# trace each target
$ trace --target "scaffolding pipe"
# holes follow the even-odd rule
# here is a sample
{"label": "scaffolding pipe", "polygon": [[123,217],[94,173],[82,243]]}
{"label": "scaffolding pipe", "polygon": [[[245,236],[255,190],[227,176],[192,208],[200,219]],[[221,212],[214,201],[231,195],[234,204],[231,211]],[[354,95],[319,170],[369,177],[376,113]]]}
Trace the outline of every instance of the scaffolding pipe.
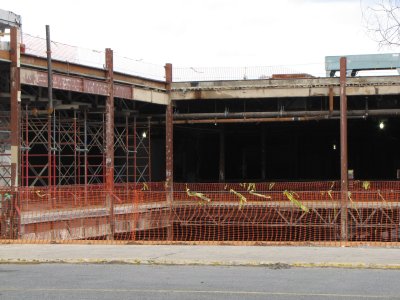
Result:
{"label": "scaffolding pipe", "polygon": [[126,115],[125,118],[125,158],[126,176],[125,181],[126,185],[126,189],[128,192],[129,173],[129,130],[128,115]]}
{"label": "scaffolding pipe", "polygon": [[223,125],[219,132],[219,182],[225,182],[225,131]]}
{"label": "scaffolding pipe", "polygon": [[74,143],[74,180],[74,184],[79,184],[79,181],[76,181],[79,180],[79,177],[77,178],[77,150],[77,121],[76,110],[74,110],[73,125],[74,139],[73,137]]}
{"label": "scaffolding pipe", "polygon": [[[325,111],[321,110],[319,111],[283,111],[261,112],[249,112],[227,113],[202,113],[174,114],[174,120],[185,120],[208,119],[233,119],[256,118],[281,117],[305,117],[324,116],[327,118],[330,116],[340,116],[340,111],[338,110],[334,111],[334,110]],[[400,116],[400,109],[385,109],[367,110],[354,110],[348,111],[348,116]]]}
{"label": "scaffolding pipe", "polygon": [[87,204],[87,195],[88,177],[88,154],[87,135],[87,111],[85,108],[84,113],[84,150],[83,148],[84,154],[84,178],[85,192],[85,196],[84,203]]}
{"label": "scaffolding pipe", "polygon": [[[252,123],[275,122],[309,121],[316,120],[332,120],[340,118],[340,111],[334,111],[331,115],[329,112],[319,111],[312,111],[302,115],[298,112],[291,112],[287,114],[282,114],[281,117],[279,112],[275,112],[273,117],[271,112],[261,113],[257,113],[258,117],[251,117],[252,113],[240,118],[206,118],[213,114],[204,113],[204,119],[197,118],[191,119],[180,119],[172,121],[175,124],[206,124],[229,123]],[[395,117],[400,116],[400,109],[381,109],[379,110],[362,110],[348,111],[348,119],[354,119],[381,116]]]}
{"label": "scaffolding pipe", "polygon": [[56,162],[56,149],[57,151],[56,142],[56,115],[54,110],[53,112],[53,132],[52,149],[53,167],[53,181],[52,185],[55,186],[56,186],[57,182],[57,176],[56,167],[57,169]]}
{"label": "scaffolding pipe", "polygon": [[148,117],[148,143],[149,147],[148,156],[148,162],[149,178],[149,182],[152,182],[152,173],[151,156],[152,156],[151,153],[151,117]]}
{"label": "scaffolding pipe", "polygon": [[137,181],[137,175],[136,177],[137,171],[137,129],[136,120],[136,116],[134,116],[134,179],[135,189],[136,191]]}

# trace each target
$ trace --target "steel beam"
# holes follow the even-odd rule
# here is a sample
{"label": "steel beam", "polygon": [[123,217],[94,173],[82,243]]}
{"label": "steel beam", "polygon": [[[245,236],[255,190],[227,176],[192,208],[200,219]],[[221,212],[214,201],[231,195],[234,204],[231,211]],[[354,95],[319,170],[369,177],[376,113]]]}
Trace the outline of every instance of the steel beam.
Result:
{"label": "steel beam", "polygon": [[[105,78],[104,69],[81,65],[64,61],[53,60],[53,68],[57,73],[72,74],[76,76],[104,80]],[[165,82],[156,80],[144,78],[137,76],[114,72],[114,82],[118,82],[122,84],[133,85],[139,87],[144,87],[157,90],[163,90],[165,87]],[[45,57],[39,57],[27,54],[21,54],[21,63],[22,67],[46,70],[47,68],[47,62]],[[0,50],[0,60],[5,61],[11,61],[9,51],[4,50]]]}
{"label": "steel beam", "polygon": [[[8,212],[6,217],[8,220],[8,236],[11,238],[16,238],[19,233],[19,223],[18,216],[16,212],[17,196],[16,190],[20,184],[19,170],[20,156],[20,111],[21,99],[20,76],[20,29],[16,27],[12,27],[10,30],[10,55],[11,59],[10,74],[10,85],[11,95],[10,99],[11,117],[10,125],[11,133],[11,186],[13,191]],[[3,205],[6,205],[5,201]]]}
{"label": "steel beam", "polygon": [[19,169],[19,165],[20,129],[20,112],[21,98],[20,75],[20,29],[16,27],[12,27],[10,30],[10,55],[11,59],[10,78],[11,104],[10,102],[11,112],[11,122],[10,126],[11,132],[11,186],[15,188],[19,186],[19,178],[18,174]]}
{"label": "steel beam", "polygon": [[46,37],[47,71],[47,78],[48,100],[48,119],[47,130],[48,136],[47,134],[48,140],[48,186],[56,185],[55,180],[56,176],[55,172],[55,167],[53,159],[53,155],[55,155],[53,149],[52,140],[52,124],[53,102],[53,84],[52,59],[51,46],[50,29],[49,25],[46,25]]}
{"label": "steel beam", "polygon": [[331,114],[333,113],[334,105],[334,99],[333,88],[331,85],[329,88],[329,113]]}
{"label": "steel beam", "polygon": [[[166,108],[166,126],[165,124],[166,130],[166,181],[165,185],[166,189],[166,197],[167,203],[172,209],[173,201],[173,105],[171,97],[172,71],[172,64],[168,63],[165,65],[166,77],[166,89],[168,96],[168,104]],[[170,220],[170,225],[168,228],[167,236],[168,240],[173,240],[173,232],[172,213],[171,211]]]}
{"label": "steel beam", "polygon": [[113,240],[115,233],[114,200],[113,192],[114,188],[114,92],[113,69],[113,51],[108,47],[105,54],[106,66],[106,80],[108,87],[108,94],[106,100],[106,121],[105,128],[106,132],[105,136],[106,138],[105,145],[106,151],[105,156],[106,160],[105,164],[106,172],[105,181],[107,193],[107,200],[110,211],[109,215],[110,231],[107,239]]}
{"label": "steel beam", "polygon": [[[210,99],[214,100],[221,99],[250,99],[259,98],[263,99],[274,98],[303,97],[324,97],[329,96],[330,87],[332,87],[334,96],[340,96],[340,89],[339,78],[333,78],[294,79],[288,80],[265,80],[225,81],[203,82],[177,82],[173,84],[172,97],[173,101],[188,100],[195,100]],[[346,93],[350,96],[373,95],[396,95],[400,93],[400,80],[399,76],[380,77],[358,77],[348,78],[348,85]]]}
{"label": "steel beam", "polygon": [[[63,90],[97,95],[106,96],[108,95],[108,86],[107,82],[100,80],[64,74],[53,74],[53,88]],[[114,97],[129,100],[135,100],[166,105],[167,103],[167,97],[165,91],[147,89],[125,84],[116,84],[114,80]],[[47,73],[48,72],[25,68],[21,68],[21,84],[43,87],[48,87],[48,82]]]}
{"label": "steel beam", "polygon": [[347,107],[346,84],[346,66],[347,64],[345,56],[340,59],[340,139],[341,161],[341,240],[345,242],[348,240],[347,216],[348,196],[348,155],[347,132],[348,129],[347,124]]}

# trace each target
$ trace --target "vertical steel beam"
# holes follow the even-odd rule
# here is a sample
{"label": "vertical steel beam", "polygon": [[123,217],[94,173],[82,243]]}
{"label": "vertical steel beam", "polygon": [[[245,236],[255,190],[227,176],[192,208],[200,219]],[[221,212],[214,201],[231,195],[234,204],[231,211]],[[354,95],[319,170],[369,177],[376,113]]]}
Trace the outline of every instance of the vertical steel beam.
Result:
{"label": "vertical steel beam", "polygon": [[20,149],[20,112],[21,98],[20,75],[20,29],[16,27],[12,27],[10,30],[10,56],[11,60],[10,73],[10,90],[11,94],[10,101],[10,110],[11,118],[10,122],[11,138],[11,187],[13,192],[13,196],[10,200],[10,204],[7,217],[9,226],[6,230],[8,237],[12,239],[18,237],[19,221],[17,218],[16,209],[18,199],[16,191],[20,183],[19,173]]}
{"label": "vertical steel beam", "polygon": [[114,93],[113,70],[113,51],[108,47],[105,54],[106,64],[106,81],[108,84],[108,95],[106,99],[106,132],[105,134],[106,152],[105,156],[106,160],[106,173],[105,182],[107,194],[107,203],[109,207],[110,213],[109,211],[110,232],[107,239],[111,240],[114,239],[115,231],[114,208],[114,199],[113,195],[114,185]]}
{"label": "vertical steel beam", "polygon": [[225,182],[225,132],[223,124],[222,127],[219,132],[219,181],[221,182]]}
{"label": "vertical steel beam", "polygon": [[329,88],[329,114],[332,115],[334,107],[334,101],[333,88],[331,85]]}
{"label": "vertical steel beam", "polygon": [[340,134],[341,156],[341,241],[348,241],[347,215],[348,205],[348,155],[347,132],[348,129],[347,124],[347,106],[346,83],[346,74],[347,64],[346,57],[341,57],[340,60]]}
{"label": "vertical steel beam", "polygon": [[46,31],[47,64],[48,72],[47,71],[48,79],[48,125],[47,123],[48,131],[48,186],[51,186],[55,184],[55,180],[52,179],[55,175],[53,163],[54,163],[53,158],[52,132],[52,125],[53,102],[53,93],[52,89],[53,85],[52,74],[52,67],[51,46],[50,29],[49,25],[45,25]]}
{"label": "vertical steel beam", "polygon": [[10,78],[11,104],[10,102],[11,110],[11,120],[10,124],[11,134],[11,186],[15,188],[19,186],[19,178],[18,174],[19,169],[20,129],[20,107],[21,103],[20,72],[20,28],[12,27],[10,31],[10,55],[11,59]]}
{"label": "vertical steel beam", "polygon": [[152,182],[152,166],[151,161],[152,157],[151,152],[151,117],[148,117],[148,149],[149,147],[148,154],[148,164],[149,176],[148,178],[149,182]]}
{"label": "vertical steel beam", "polygon": [[[166,181],[165,185],[166,189],[166,199],[168,204],[172,209],[173,199],[173,105],[171,97],[172,71],[172,64],[168,63],[165,65],[166,79],[166,89],[168,96],[168,104],[166,108]],[[170,223],[168,229],[167,236],[168,240],[173,240],[173,227],[172,212],[171,210],[170,219]]]}

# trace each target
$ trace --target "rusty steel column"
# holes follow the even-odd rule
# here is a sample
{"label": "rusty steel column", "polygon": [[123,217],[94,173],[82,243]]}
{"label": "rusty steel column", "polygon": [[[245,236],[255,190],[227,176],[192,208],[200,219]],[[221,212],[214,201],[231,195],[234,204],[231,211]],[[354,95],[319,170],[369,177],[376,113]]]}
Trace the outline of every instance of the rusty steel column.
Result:
{"label": "rusty steel column", "polygon": [[332,115],[334,107],[334,101],[333,88],[331,85],[329,88],[329,115]]}
{"label": "rusty steel column", "polygon": [[46,25],[46,42],[47,64],[48,94],[48,122],[47,126],[48,148],[48,187],[55,185],[55,180],[52,178],[56,176],[53,173],[54,168],[53,163],[53,158],[54,152],[53,154],[52,136],[52,125],[53,103],[53,93],[52,88],[53,88],[52,65],[51,48],[50,29],[49,25]]}
{"label": "rusty steel column", "polygon": [[222,127],[219,132],[219,176],[219,182],[225,182],[225,138],[225,130],[224,126],[220,126]]}
{"label": "rusty steel column", "polygon": [[346,74],[347,64],[346,57],[341,57],[340,60],[340,137],[341,159],[341,241],[347,241],[348,239],[347,217],[348,203],[348,154],[347,131],[348,130],[347,123],[347,106],[346,83]]}
{"label": "rusty steel column", "polygon": [[20,73],[20,29],[16,27],[12,27],[10,30],[10,57],[11,61],[10,70],[10,109],[11,119],[10,123],[11,137],[11,192],[12,190],[9,206],[6,217],[9,221],[9,226],[6,230],[6,235],[12,239],[18,237],[19,221],[17,218],[16,208],[18,199],[18,195],[17,190],[20,183],[19,171],[20,151],[20,116],[21,96]]}
{"label": "rusty steel column", "polygon": [[171,241],[173,240],[173,216],[172,212],[173,196],[173,105],[171,97],[172,71],[172,64],[168,63],[165,65],[166,79],[166,89],[168,96],[168,104],[166,108],[166,181],[165,185],[166,189],[166,200],[168,205],[171,209],[169,219],[169,224],[167,234],[167,239]]}
{"label": "rusty steel column", "polygon": [[114,93],[113,70],[113,51],[109,48],[107,48],[105,53],[106,65],[106,81],[108,85],[108,95],[106,99],[106,120],[105,129],[106,133],[105,135],[106,139],[105,143],[106,172],[105,180],[106,192],[106,201],[109,208],[109,215],[110,231],[108,235],[108,240],[113,240],[115,233],[114,203],[113,190],[114,192]]}
{"label": "rusty steel column", "polygon": [[20,124],[21,87],[20,82],[20,28],[12,27],[10,31],[10,53],[11,63],[10,74],[11,108],[11,120],[10,124],[11,136],[11,186],[15,188],[19,186],[19,164],[20,132],[19,128]]}

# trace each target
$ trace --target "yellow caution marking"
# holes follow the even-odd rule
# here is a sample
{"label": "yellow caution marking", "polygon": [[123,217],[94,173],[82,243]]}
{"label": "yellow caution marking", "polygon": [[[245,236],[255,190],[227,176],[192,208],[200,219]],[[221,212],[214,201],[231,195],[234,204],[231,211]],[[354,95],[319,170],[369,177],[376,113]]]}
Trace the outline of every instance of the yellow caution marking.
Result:
{"label": "yellow caution marking", "polygon": [[286,190],[283,193],[293,204],[305,212],[309,213],[309,208],[308,208],[299,201],[299,200],[295,198],[295,196],[299,197],[299,195],[298,194],[294,192],[290,192]]}

